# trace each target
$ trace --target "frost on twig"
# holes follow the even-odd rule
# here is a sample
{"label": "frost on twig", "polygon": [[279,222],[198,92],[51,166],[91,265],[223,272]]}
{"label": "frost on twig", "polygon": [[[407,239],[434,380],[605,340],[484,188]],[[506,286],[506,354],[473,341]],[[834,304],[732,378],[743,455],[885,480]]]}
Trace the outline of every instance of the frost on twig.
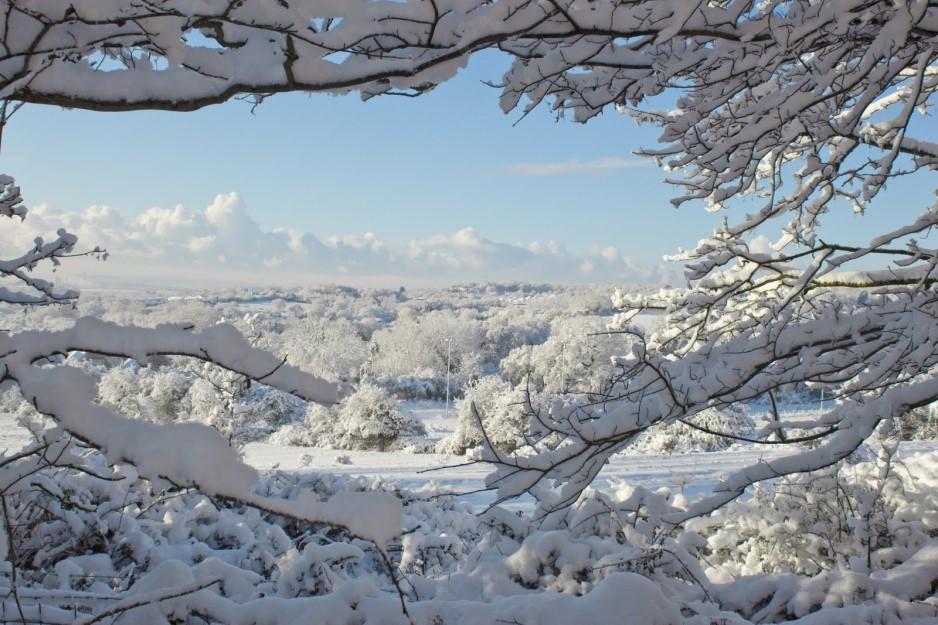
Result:
{"label": "frost on twig", "polygon": [[[21,305],[40,305],[72,303],[78,298],[78,292],[74,290],[58,290],[51,281],[34,276],[33,271],[42,264],[47,263],[55,269],[63,258],[79,255],[89,255],[104,259],[108,256],[106,251],[96,248],[80,254],[73,253],[77,240],[76,236],[62,229],[57,232],[57,238],[51,241],[46,241],[37,236],[31,249],[18,257],[10,259],[0,259],[0,275],[16,287],[11,287],[0,284],[0,302]],[[28,211],[23,202],[20,190],[12,177],[0,173],[0,215],[12,218],[26,219]]]}

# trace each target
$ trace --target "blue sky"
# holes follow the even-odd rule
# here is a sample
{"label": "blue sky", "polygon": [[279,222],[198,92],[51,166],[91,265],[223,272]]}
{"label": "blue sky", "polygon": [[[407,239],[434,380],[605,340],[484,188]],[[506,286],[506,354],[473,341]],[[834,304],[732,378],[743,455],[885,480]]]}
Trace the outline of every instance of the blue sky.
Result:
{"label": "blue sky", "polygon": [[[477,238],[498,245],[558,245],[564,253],[537,272],[537,257],[493,273],[478,264],[434,274],[439,282],[472,278],[474,267],[480,279],[549,279],[556,268],[558,281],[662,278],[632,269],[659,266],[661,257],[708,234],[718,218],[691,204],[677,211],[668,203],[674,189],[662,183],[664,173],[631,153],[640,146],[653,146],[658,132],[610,111],[585,125],[559,121],[545,107],[519,122],[519,113],[503,114],[498,107],[498,92],[480,81],[497,80],[506,65],[497,53],[484,53],[456,78],[421,98],[382,97],[363,103],[355,96],[289,94],[272,97],[252,114],[246,102],[232,102],[191,113],[95,113],[28,105],[12,121],[5,135],[0,169],[16,177],[29,205],[45,205],[47,217],[36,226],[53,227],[55,213],[80,213],[91,206],[108,206],[129,222],[155,206],[168,210],[180,204],[192,214],[207,210],[221,193],[236,192],[239,208],[263,233],[286,228],[320,237],[374,234],[385,248],[404,254],[412,241],[436,241],[471,227]],[[895,184],[886,203],[861,221],[851,215],[831,221],[831,227],[856,241],[929,203],[932,185],[908,181]],[[609,246],[616,247],[615,271],[587,271],[596,259],[610,259]],[[345,268],[347,280],[372,269],[356,261]],[[230,250],[204,262],[218,265],[231,260]],[[326,280],[333,265],[323,263],[316,279]],[[82,231],[84,243],[95,244],[93,228]],[[186,236],[206,238],[205,231],[188,229]],[[618,262],[630,258],[627,268]]]}

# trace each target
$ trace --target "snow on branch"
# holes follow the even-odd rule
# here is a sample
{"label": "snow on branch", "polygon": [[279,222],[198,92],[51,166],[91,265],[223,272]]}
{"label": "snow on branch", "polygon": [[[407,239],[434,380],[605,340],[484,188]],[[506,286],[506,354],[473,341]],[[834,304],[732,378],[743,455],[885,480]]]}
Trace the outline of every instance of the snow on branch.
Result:
{"label": "snow on branch", "polygon": [[28,210],[23,203],[23,201],[20,188],[15,184],[15,180],[9,176],[0,174],[0,215],[8,217],[17,217],[24,220]]}
{"label": "snow on branch", "polygon": [[691,417],[706,409],[750,401],[797,383],[816,383],[833,387],[831,408],[810,423],[788,424],[800,431],[815,432],[820,446],[807,450],[791,443],[792,455],[749,467],[728,477],[711,495],[665,520],[675,523],[710,512],[741,494],[750,484],[787,474],[813,471],[843,460],[863,443],[882,421],[897,418],[909,410],[938,400],[938,388],[932,374],[938,364],[938,330],[932,320],[938,311],[938,296],[928,287],[897,298],[889,292],[864,298],[849,306],[841,300],[811,302],[813,310],[758,293],[748,298],[731,299],[726,309],[704,309],[717,316],[712,323],[688,314],[690,295],[672,316],[677,322],[647,338],[638,331],[627,327],[619,331],[634,333],[637,340],[632,355],[621,358],[619,373],[606,387],[571,407],[559,407],[546,414],[532,414],[532,427],[539,435],[527,437],[525,446],[512,455],[489,448],[483,457],[498,467],[486,484],[497,491],[498,501],[529,493],[538,499],[542,515],[548,515],[571,505],[602,469],[607,460],[647,429]]}
{"label": "snow on branch", "polygon": [[[87,252],[77,254],[73,253],[77,237],[60,228],[57,233],[57,238],[48,242],[37,236],[33,248],[17,258],[0,261],[0,276],[8,278],[17,284],[18,289],[0,285],[0,302],[15,304],[42,305],[74,302],[78,296],[78,292],[73,290],[56,290],[52,282],[32,275],[32,271],[44,262],[58,268],[61,258],[76,256],[91,255],[103,259],[107,257],[107,253],[97,247]],[[0,216],[26,218],[28,209],[24,206],[20,190],[12,177],[0,173]]]}
{"label": "snow on branch", "polygon": [[152,329],[121,326],[86,317],[66,331],[36,331],[0,336],[3,378],[17,384],[24,398],[77,438],[101,450],[112,463],[129,462],[137,467],[141,475],[153,480],[164,480],[181,487],[194,487],[212,497],[242,502],[287,517],[344,527],[357,536],[371,540],[382,546],[400,532],[400,501],[386,493],[339,493],[325,503],[307,491],[291,501],[254,493],[258,472],[243,463],[239,454],[216,430],[196,423],[156,424],[128,418],[96,403],[97,384],[89,374],[73,367],[48,365],[51,356],[79,351],[134,359],[143,363],[156,354],[195,357],[314,402],[331,403],[338,402],[340,387],[308,374],[264,351],[251,347],[234,327],[227,325],[212,326],[199,332],[175,326],[160,326]]}

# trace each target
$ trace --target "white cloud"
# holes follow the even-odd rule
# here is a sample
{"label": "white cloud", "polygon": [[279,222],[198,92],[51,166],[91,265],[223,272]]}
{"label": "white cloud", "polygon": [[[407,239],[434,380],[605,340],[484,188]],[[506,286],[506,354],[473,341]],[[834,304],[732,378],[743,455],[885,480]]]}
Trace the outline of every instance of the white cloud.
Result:
{"label": "white cloud", "polygon": [[212,203],[205,209],[204,214],[207,221],[221,228],[232,230],[238,229],[243,230],[250,230],[257,225],[247,216],[246,209],[239,196],[235,191],[216,195]]}
{"label": "white cloud", "polygon": [[[148,234],[152,236],[165,238],[176,236],[183,232],[191,232],[196,227],[195,216],[190,214],[182,205],[178,205],[171,209],[166,209],[155,207],[146,210],[136,218],[134,222],[141,234]],[[110,207],[95,207],[98,211],[116,215],[116,211]]]}
{"label": "white cloud", "polygon": [[472,227],[466,227],[452,234],[440,234],[409,242],[407,256],[414,261],[454,268],[480,268],[497,262],[505,256],[511,256],[515,250],[515,246],[496,243],[483,238]]}
{"label": "white cloud", "polygon": [[544,242],[532,242],[527,246],[530,251],[535,254],[542,254],[552,256],[561,256],[566,253],[562,246],[552,240]]}
{"label": "white cloud", "polygon": [[772,242],[768,237],[763,234],[760,234],[753,238],[749,243],[749,250],[754,253],[761,254],[771,254],[774,250]]}
{"label": "white cloud", "polygon": [[618,170],[629,169],[650,166],[651,162],[645,159],[629,159],[612,156],[583,161],[579,160],[572,160],[557,162],[527,163],[521,163],[509,165],[501,169],[499,173],[511,175],[527,175],[531,176],[560,175],[583,173],[598,174]]}
{"label": "white cloud", "polygon": [[195,253],[203,252],[211,248],[216,239],[216,235],[208,235],[200,237],[194,237],[189,240],[188,248]]}
{"label": "white cloud", "polygon": [[620,255],[618,249],[613,246],[608,246],[599,250],[599,255],[603,257],[607,262],[614,262],[618,260]]}
{"label": "white cloud", "polygon": [[371,232],[367,232],[363,235],[334,235],[323,238],[322,243],[331,248],[348,247],[357,250],[369,250],[373,252],[377,252],[384,248],[384,244],[378,236]]}
{"label": "white cloud", "polygon": [[0,229],[0,244],[7,250],[28,250],[37,232],[49,236],[62,226],[80,237],[80,247],[102,246],[112,257],[105,264],[81,258],[65,262],[56,275],[62,286],[104,286],[110,284],[145,286],[185,286],[303,284],[338,282],[376,286],[441,285],[470,281],[621,282],[662,282],[671,277],[663,268],[639,266],[612,246],[594,246],[588,254],[573,254],[554,240],[506,243],[487,238],[471,227],[410,240],[400,247],[383,240],[374,232],[325,236],[283,228],[262,230],[236,192],[217,195],[211,204],[202,210],[189,210],[182,206],[168,208],[152,207],[134,218],[127,218],[110,206],[93,206],[80,213],[60,213],[41,205],[32,209],[25,223],[7,221]]}

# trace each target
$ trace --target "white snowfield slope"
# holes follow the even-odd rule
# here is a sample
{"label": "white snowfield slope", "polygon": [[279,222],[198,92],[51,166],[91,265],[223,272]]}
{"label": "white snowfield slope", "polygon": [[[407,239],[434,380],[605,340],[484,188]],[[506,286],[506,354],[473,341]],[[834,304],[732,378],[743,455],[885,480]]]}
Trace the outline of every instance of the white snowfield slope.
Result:
{"label": "white snowfield slope", "polygon": [[[468,461],[458,456],[435,454],[416,454],[400,452],[350,451],[281,446],[264,443],[252,443],[245,447],[245,461],[257,469],[303,470],[326,471],[344,475],[358,475],[378,478],[399,484],[405,489],[417,489],[429,483],[435,483],[459,493],[473,493],[463,498],[480,507],[488,505],[495,497],[494,492],[475,492],[484,487],[485,477],[493,468],[487,463],[464,464]],[[727,474],[758,462],[782,456],[784,452],[771,448],[765,449],[683,454],[668,456],[614,456],[593,485],[599,490],[608,490],[613,483],[621,481],[651,489],[666,487],[692,498],[709,491]],[[929,447],[930,443],[903,446],[903,452]],[[531,500],[521,499],[521,507],[529,507]],[[336,460],[346,455],[350,465]]]}

